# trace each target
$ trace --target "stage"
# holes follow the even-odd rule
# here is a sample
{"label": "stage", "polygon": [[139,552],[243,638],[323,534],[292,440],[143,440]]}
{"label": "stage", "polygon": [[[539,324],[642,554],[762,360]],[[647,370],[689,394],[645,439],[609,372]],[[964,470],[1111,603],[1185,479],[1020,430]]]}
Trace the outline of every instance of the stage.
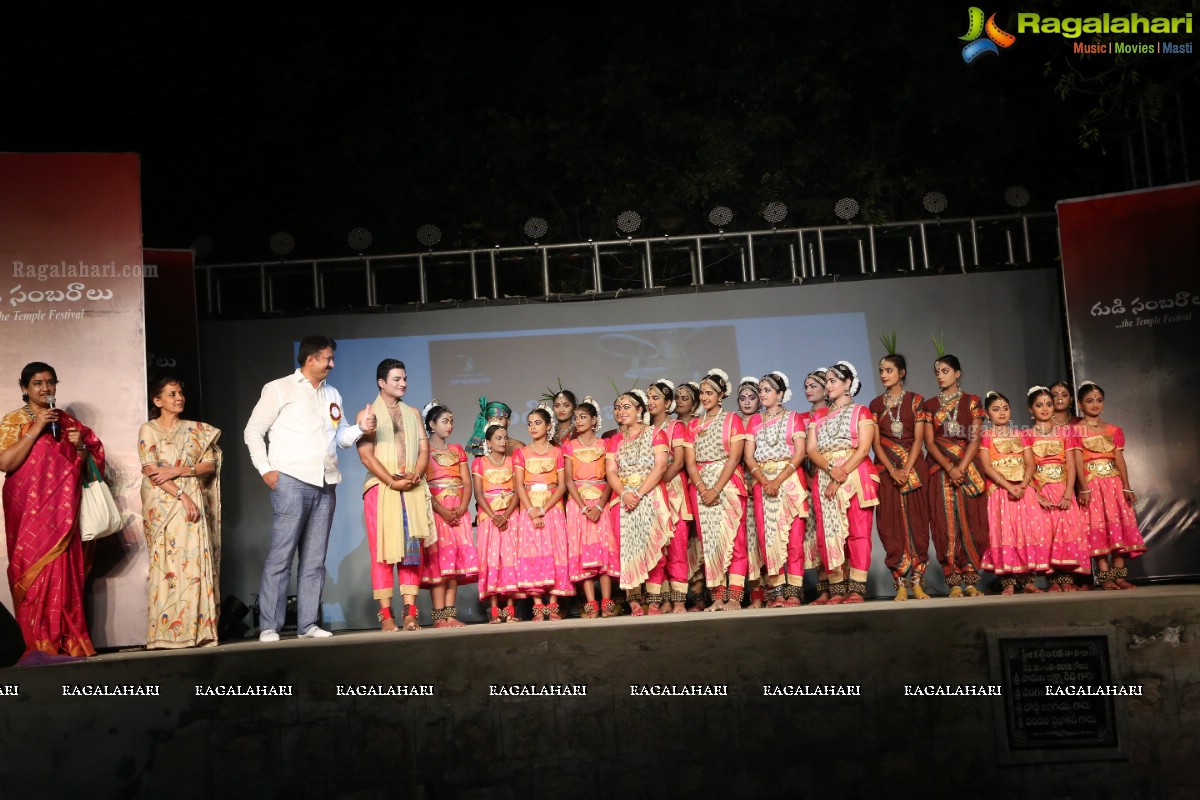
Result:
{"label": "stage", "polygon": [[[1175,585],[1103,592],[763,610],[728,613],[493,625],[405,633],[353,632],[322,640],[249,641],[200,650],[110,653],[76,664],[0,669],[4,753],[0,797],[27,797],[36,789],[104,796],[281,796],[474,798],[609,797],[641,794],[878,797],[880,789],[930,797],[1019,795],[1158,798],[1198,796],[1200,777],[1193,768],[1200,755],[1200,587]],[[998,670],[997,642],[1022,641],[1025,682],[1041,656],[1060,661],[1061,643],[1090,635],[1109,641],[1094,664],[1121,696],[1034,708]],[[1059,737],[1088,735],[1085,703],[1110,702],[1109,744],[1065,750],[1044,744],[1014,749],[1006,725],[1006,703],[1025,716],[1022,725],[1053,724]],[[1040,682],[1088,685],[1083,661],[1043,665],[1061,672]],[[1046,708],[1066,708],[1072,716],[1049,717]]]}

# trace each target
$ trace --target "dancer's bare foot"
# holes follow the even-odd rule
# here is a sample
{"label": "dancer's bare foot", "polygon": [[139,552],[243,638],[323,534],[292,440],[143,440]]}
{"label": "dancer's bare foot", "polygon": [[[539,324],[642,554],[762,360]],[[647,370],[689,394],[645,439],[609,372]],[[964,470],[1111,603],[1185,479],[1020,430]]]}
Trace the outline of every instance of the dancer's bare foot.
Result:
{"label": "dancer's bare foot", "polygon": [[381,632],[395,632],[400,630],[393,619],[390,617],[382,619],[381,628]]}

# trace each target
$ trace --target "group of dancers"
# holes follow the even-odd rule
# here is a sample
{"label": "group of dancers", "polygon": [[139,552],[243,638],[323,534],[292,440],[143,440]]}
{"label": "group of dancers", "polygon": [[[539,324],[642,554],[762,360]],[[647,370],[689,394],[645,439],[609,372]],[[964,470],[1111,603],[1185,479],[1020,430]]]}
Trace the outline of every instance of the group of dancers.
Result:
{"label": "group of dancers", "polygon": [[[514,428],[510,406],[484,397],[468,447],[451,443],[455,414],[435,399],[419,414],[428,455],[417,473],[399,476],[408,491],[425,482],[434,525],[423,539],[410,538],[406,506],[403,564],[397,562],[404,601],[403,628],[417,629],[416,591],[430,589],[435,627],[458,626],[455,595],[459,585],[475,583],[493,624],[520,621],[514,599],[532,598],[532,621],[563,619],[562,598],[582,595],[582,618],[617,616],[619,589],[632,616],[802,605],[805,571],[817,572],[816,605],[864,602],[875,521],[897,600],[925,599],[930,536],[952,598],[983,595],[977,584],[985,571],[998,575],[1002,594],[1043,592],[1037,580],[1045,575],[1049,592],[1130,588],[1125,561],[1146,550],[1135,519],[1121,428],[1103,419],[1104,391],[1093,382],[1030,387],[1025,396],[1031,422],[1018,426],[1010,399],[996,391],[981,398],[961,390],[962,366],[954,355],[940,354],[933,367],[939,393],[928,399],[905,389],[907,365],[892,343],[878,367],[883,392],[866,406],[853,402],[863,385],[855,366],[845,360],[807,374],[802,384],[808,410],[792,411],[793,381],[779,371],[733,383],[724,371],[712,368],[700,381],[676,384],[664,378],[620,394],[612,405],[614,427],[606,432],[602,404],[561,387],[526,415],[524,430]],[[375,556],[381,625],[391,631],[391,565]],[[474,497],[477,534],[467,512]],[[737,410],[723,407],[733,393]],[[374,558],[376,537],[367,523]]]}

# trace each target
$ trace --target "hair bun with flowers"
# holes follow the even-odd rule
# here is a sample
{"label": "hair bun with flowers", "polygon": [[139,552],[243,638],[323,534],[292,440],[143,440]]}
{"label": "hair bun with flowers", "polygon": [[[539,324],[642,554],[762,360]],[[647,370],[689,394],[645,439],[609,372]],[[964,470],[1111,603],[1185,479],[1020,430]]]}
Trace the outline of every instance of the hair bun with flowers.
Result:
{"label": "hair bun with flowers", "polygon": [[428,432],[432,433],[432,424],[435,420],[431,419],[431,414],[439,409],[449,411],[450,408],[436,398],[432,398],[430,402],[423,407],[421,413],[421,417],[424,427]]}
{"label": "hair bun with flowers", "polygon": [[[727,373],[718,368],[707,370],[705,377],[700,382],[708,381],[713,384],[720,394],[721,399],[728,397],[730,393],[730,379]],[[717,381],[710,380],[715,377]]]}
{"label": "hair bun with flowers", "polygon": [[588,406],[587,410],[594,416],[594,422],[592,428],[594,432],[599,431],[602,424],[602,420],[601,409],[598,403],[590,396],[586,396],[583,400],[578,403],[577,407]]}
{"label": "hair bun with flowers", "polygon": [[670,397],[667,402],[665,410],[667,414],[673,413],[676,407],[676,403],[674,398],[675,388],[673,382],[666,378],[660,378],[652,383],[651,386],[657,386],[664,387],[669,391],[663,394],[667,397],[668,393]]}
{"label": "hair bun with flowers", "polygon": [[444,406],[437,398],[432,398],[430,402],[423,407],[421,412],[423,420],[428,415],[431,410],[438,406]]}
{"label": "hair bun with flowers", "polygon": [[793,394],[790,385],[790,380],[786,374],[780,371],[776,370],[769,373],[763,379],[772,378],[776,384],[778,389],[782,392],[781,403],[785,404],[792,398]]}
{"label": "hair bun with flowers", "polygon": [[648,398],[644,390],[633,388],[624,393],[637,398],[638,398],[642,404],[643,412],[639,417],[640,421],[644,424],[649,424],[650,420],[648,409]]}
{"label": "hair bun with flowers", "polygon": [[859,379],[857,371],[853,364],[847,361],[842,360],[835,363],[835,367],[842,367],[842,372],[848,372],[851,377],[851,386],[849,392],[852,397],[857,395],[861,389],[861,382]]}

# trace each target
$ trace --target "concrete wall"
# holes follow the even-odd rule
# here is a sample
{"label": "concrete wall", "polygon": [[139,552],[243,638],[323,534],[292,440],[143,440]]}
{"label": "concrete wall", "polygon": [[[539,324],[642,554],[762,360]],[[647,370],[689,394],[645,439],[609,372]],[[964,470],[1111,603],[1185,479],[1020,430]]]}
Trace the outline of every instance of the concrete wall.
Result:
{"label": "concrete wall", "polygon": [[[0,797],[32,797],[32,786],[56,796],[282,797],[537,798],[832,796],[961,797],[1192,798],[1200,795],[1200,665],[1200,588],[1159,587],[1123,592],[780,610],[672,617],[490,626],[402,634],[358,633],[323,641],[285,641],[275,646],[243,644],[199,652],[116,655],[61,667],[0,669],[0,685],[19,684],[19,697],[0,697]],[[998,721],[992,699],[968,697],[904,697],[904,684],[992,684],[985,641],[988,631],[1027,634],[1102,625],[1115,627],[1114,682],[1142,685],[1145,696],[1117,704],[1127,723],[1127,760],[999,767],[993,733]],[[497,698],[488,696],[488,683],[586,684],[586,698]],[[628,696],[630,683],[727,684],[729,697],[645,698]],[[337,684],[435,684],[435,696],[408,699],[336,697]],[[62,698],[62,684],[160,684],[159,698]],[[761,696],[763,683],[860,684],[861,697],[794,698]],[[291,684],[294,697],[195,698],[196,683]],[[1144,639],[1180,625],[1183,638],[1176,644]]]}

